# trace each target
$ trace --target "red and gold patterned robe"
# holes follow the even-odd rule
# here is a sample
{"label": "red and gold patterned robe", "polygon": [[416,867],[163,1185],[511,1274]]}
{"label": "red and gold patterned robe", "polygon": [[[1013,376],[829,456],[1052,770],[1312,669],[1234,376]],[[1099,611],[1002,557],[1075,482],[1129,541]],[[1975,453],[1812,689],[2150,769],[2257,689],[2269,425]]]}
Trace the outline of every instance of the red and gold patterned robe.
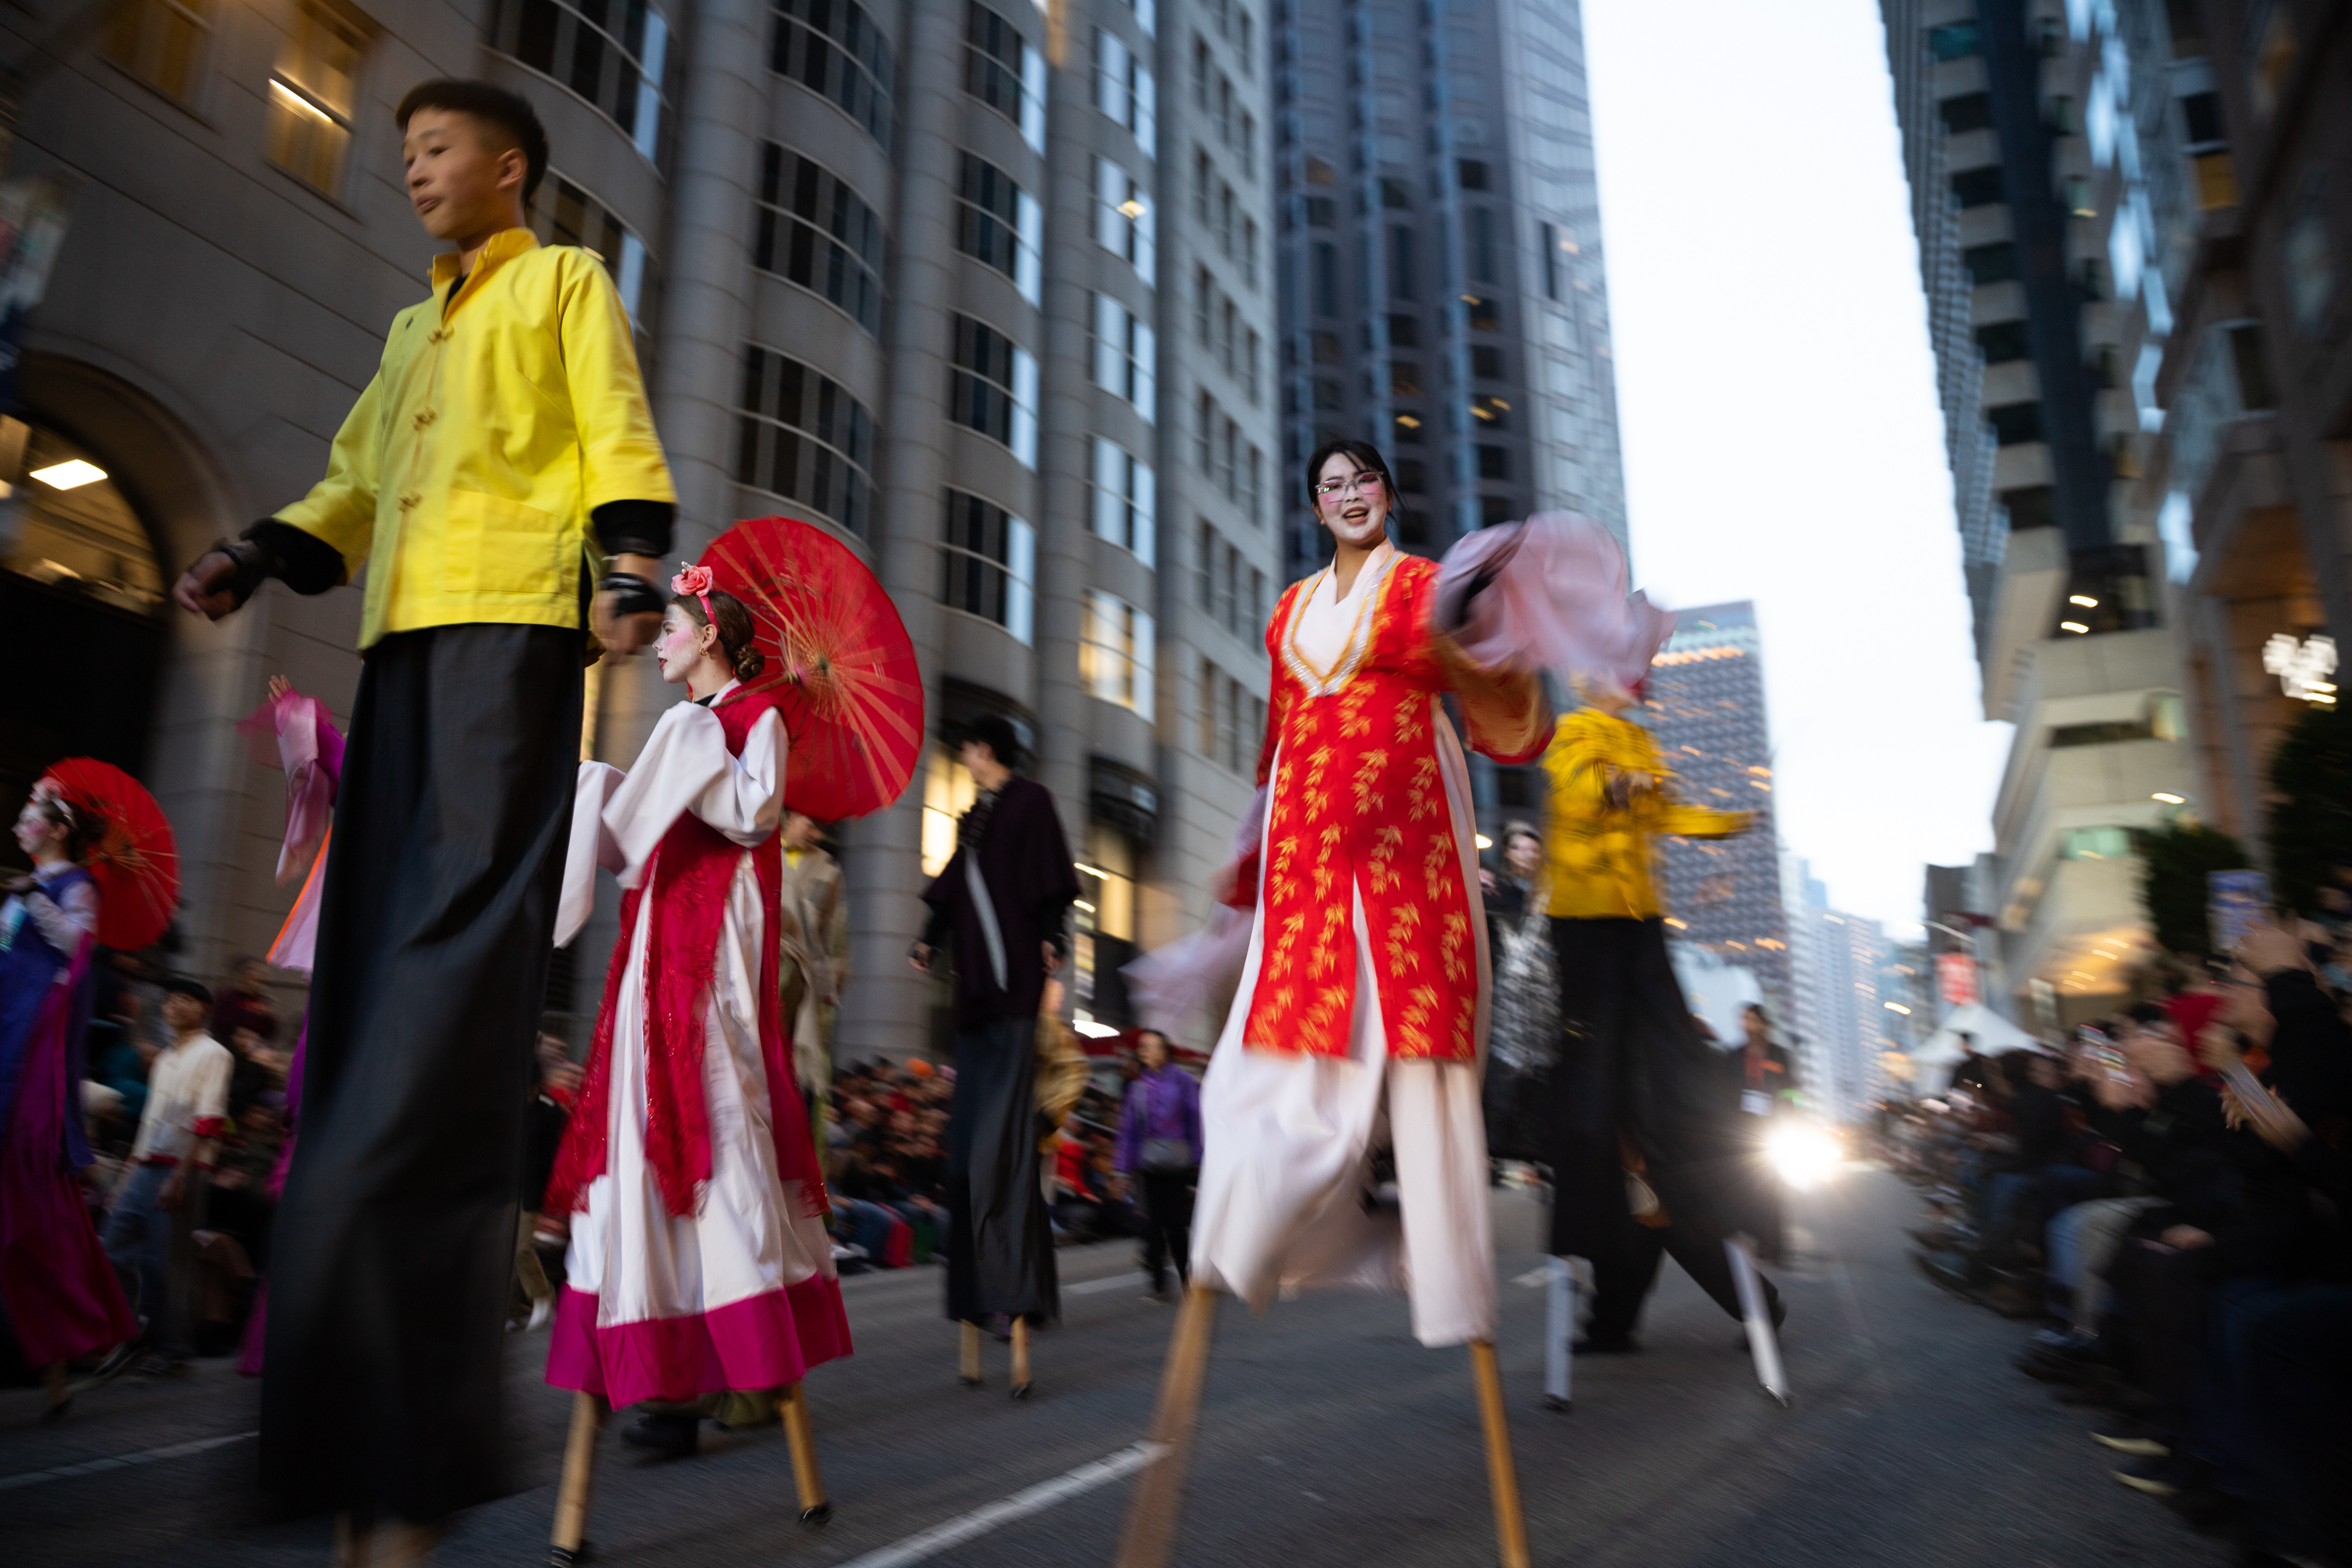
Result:
{"label": "red and gold patterned robe", "polygon": [[1258,776],[1270,786],[1260,896],[1264,953],[1243,1037],[1249,1048],[1339,1058],[1349,1054],[1359,969],[1352,909],[1360,899],[1391,1057],[1468,1062],[1476,1059],[1484,976],[1479,960],[1480,906],[1465,878],[1439,755],[1440,693],[1456,693],[1474,748],[1507,764],[1532,761],[1549,741],[1549,715],[1536,676],[1477,667],[1429,622],[1438,563],[1384,550],[1361,569],[1382,575],[1363,601],[1337,663],[1318,668],[1298,644],[1299,619],[1323,573],[1286,590],[1266,631],[1274,686]]}

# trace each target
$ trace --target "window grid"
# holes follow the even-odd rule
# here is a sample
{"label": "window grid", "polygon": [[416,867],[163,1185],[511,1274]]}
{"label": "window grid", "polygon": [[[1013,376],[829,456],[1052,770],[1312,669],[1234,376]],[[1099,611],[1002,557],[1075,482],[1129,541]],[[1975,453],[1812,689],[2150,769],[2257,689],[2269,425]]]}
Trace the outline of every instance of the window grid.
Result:
{"label": "window grid", "polygon": [[1003,334],[971,317],[956,317],[950,377],[950,419],[1004,444],[1020,462],[1034,469],[1036,464],[1037,366],[1034,357]]}
{"label": "window grid", "polygon": [[896,59],[885,37],[856,0],[776,0],[770,63],[772,71],[798,81],[840,107],[887,153],[890,147]]}
{"label": "window grid", "polygon": [[642,242],[609,208],[572,181],[551,169],[534,196],[529,225],[543,244],[579,246],[601,261],[613,277],[623,303],[638,335],[649,335],[650,326],[639,310],[656,268]]}
{"label": "window grid", "polygon": [[1000,168],[968,152],[961,153],[958,247],[1011,278],[1023,297],[1034,305],[1041,301],[1042,209],[1037,202]]}
{"label": "window grid", "polygon": [[212,0],[128,0],[116,10],[105,52],[119,64],[174,100],[193,100],[208,52],[213,28]]}
{"label": "window grid", "polygon": [[357,29],[315,0],[303,0],[297,7],[294,28],[286,37],[271,79],[268,155],[272,162],[319,191],[332,195],[341,191],[351,139],[357,77],[367,42]]}
{"label": "window grid", "polygon": [[1147,287],[1156,286],[1156,216],[1150,191],[1112,160],[1096,157],[1096,213],[1095,234],[1097,244],[1131,263]]}
{"label": "window grid", "polygon": [[979,496],[951,488],[947,491],[942,554],[942,603],[1003,626],[1025,645],[1034,642],[1034,531],[1029,523]]}
{"label": "window grid", "polygon": [[1013,121],[1033,151],[1044,153],[1047,75],[1045,58],[1002,16],[975,3],[967,11],[966,91]]}
{"label": "window grid", "polygon": [[831,378],[791,357],[756,344],[747,346],[739,430],[737,482],[806,504],[862,538],[871,528],[873,421],[866,407]]}
{"label": "window grid", "polygon": [[1131,131],[1145,156],[1156,156],[1156,84],[1152,74],[1121,39],[1106,29],[1096,30],[1096,105],[1102,113]]}
{"label": "window grid", "polygon": [[670,103],[678,86],[681,68],[664,15],[640,0],[513,0],[502,9],[499,36],[500,51],[562,83],[619,127],[646,159],[658,163],[667,153],[674,125]]}
{"label": "window grid", "polygon": [[754,266],[825,298],[878,339],[882,298],[880,273],[885,258],[882,223],[867,204],[845,182],[815,162],[772,142],[766,145],[758,213]]}
{"label": "window grid", "polygon": [[1091,589],[1086,597],[1079,657],[1081,680],[1093,697],[1130,710],[1148,721],[1154,717],[1155,630],[1151,616],[1106,592]]}
{"label": "window grid", "polygon": [[1109,295],[1095,294],[1093,310],[1095,379],[1097,384],[1131,403],[1146,422],[1156,422],[1156,343],[1154,331]]}
{"label": "window grid", "polygon": [[1147,566],[1156,565],[1156,477],[1149,466],[1109,439],[1097,436],[1093,438],[1093,528],[1097,535],[1131,552]]}

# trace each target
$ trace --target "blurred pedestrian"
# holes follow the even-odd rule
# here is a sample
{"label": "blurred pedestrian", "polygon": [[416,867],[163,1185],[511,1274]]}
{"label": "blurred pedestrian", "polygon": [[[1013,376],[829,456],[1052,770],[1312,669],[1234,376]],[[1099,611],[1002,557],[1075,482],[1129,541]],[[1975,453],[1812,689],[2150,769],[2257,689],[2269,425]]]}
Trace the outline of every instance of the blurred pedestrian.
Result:
{"label": "blurred pedestrian", "polygon": [[34,865],[31,874],[9,878],[0,912],[0,1303],[27,1363],[49,1369],[48,1420],[64,1415],[66,1363],[135,1335],[135,1322],[94,1233],[82,1193],[81,1173],[93,1163],[82,1125],[80,1039],[88,1011],[100,902],[95,882],[80,862],[103,828],[87,811],[58,796],[37,792],[19,813],[14,838]]}
{"label": "blurred pedestrian", "polygon": [[249,1031],[258,1041],[268,1042],[276,1037],[278,1017],[268,992],[268,963],[262,959],[249,955],[239,955],[231,961],[229,977],[215,996],[208,1031],[215,1040],[233,1047],[239,1030]]}
{"label": "blurred pedestrian", "polygon": [[824,847],[823,826],[803,813],[787,811],[781,832],[784,862],[779,924],[782,1016],[791,1035],[796,1073],[818,1138],[823,1139],[822,1113],[828,1102],[832,1077],[831,1041],[840,996],[848,976],[848,921],[841,869]]}
{"label": "blurred pedestrian", "polygon": [[[499,1417],[504,1300],[514,1261],[515,1167],[527,1105],[528,1056],[544,994],[576,766],[587,630],[611,652],[632,653],[655,635],[675,499],[639,374],[628,316],[606,267],[585,249],[538,246],[526,214],[549,162],[545,132],[527,100],[489,83],[438,80],[414,88],[396,109],[408,194],[425,230],[450,248],[435,258],[431,295],[395,318],[377,373],[337,432],[326,478],[301,500],[201,554],[173,589],[183,608],[218,620],[271,577],[310,595],[363,577],[361,675],[321,903],[299,1143],[279,1217],[262,1410],[262,1475],[289,1507],[344,1510],[356,1523],[352,1550],[399,1558],[424,1551],[447,1513],[505,1489]],[[592,584],[596,555],[613,568]]]}
{"label": "blurred pedestrian", "polygon": [[201,1226],[205,1182],[227,1124],[228,1098],[235,1064],[231,1052],[205,1031],[214,999],[200,983],[178,977],[166,982],[163,1013],[174,1043],[159,1057],[151,1072],[148,1097],[126,1173],[112,1196],[104,1237],[106,1251],[143,1320],[149,1356],[137,1369],[148,1374],[168,1374],[183,1366],[192,1352],[194,1325],[189,1297],[194,1261],[193,1233]]}
{"label": "blurred pedestrian", "polygon": [[1036,1035],[1047,981],[1067,954],[1066,916],[1080,889],[1051,791],[1015,772],[1022,750],[1009,721],[985,713],[970,724],[960,752],[979,793],[958,824],[958,849],[923,894],[930,917],[909,958],[919,973],[938,973],[952,943],[956,1082],[951,1104],[945,1193],[949,1216],[946,1316],[970,1324],[1005,1319],[1046,1323],[1058,1318],[1058,1289],[1050,1222],[1037,1163]]}
{"label": "blurred pedestrian", "polygon": [[1167,1266],[1172,1258],[1180,1289],[1190,1281],[1190,1225],[1202,1144],[1199,1087],[1193,1076],[1174,1065],[1168,1038],[1157,1030],[1143,1030],[1137,1038],[1137,1057],[1140,1070],[1127,1090],[1113,1165],[1139,1188],[1138,1210],[1143,1231],[1143,1265],[1153,1299],[1168,1301]]}
{"label": "blurred pedestrian", "polygon": [[[1699,1035],[1669,960],[1654,861],[1656,835],[1721,838],[1747,829],[1750,815],[1680,805],[1649,731],[1624,716],[1638,699],[1614,674],[1581,672],[1576,681],[1586,706],[1560,719],[1543,764],[1549,778],[1549,907],[1560,988],[1561,1058],[1553,1078],[1551,1252],[1591,1259],[1596,1286],[1583,1350],[1616,1353],[1638,1349],[1632,1334],[1664,1249],[1731,1316],[1742,1313],[1723,1240],[1741,1226],[1744,1184],[1725,1115],[1718,1056]],[[1765,1283],[1777,1323],[1782,1312],[1776,1290]]]}
{"label": "blurred pedestrian", "polygon": [[1727,1069],[1733,1078],[1749,1198],[1745,1227],[1755,1243],[1759,1258],[1778,1263],[1783,1251],[1785,1186],[1769,1150],[1770,1131],[1780,1119],[1795,1110],[1800,1095],[1792,1055],[1774,1039],[1772,1022],[1762,1004],[1750,1003],[1742,1007],[1742,1047],[1729,1056]]}

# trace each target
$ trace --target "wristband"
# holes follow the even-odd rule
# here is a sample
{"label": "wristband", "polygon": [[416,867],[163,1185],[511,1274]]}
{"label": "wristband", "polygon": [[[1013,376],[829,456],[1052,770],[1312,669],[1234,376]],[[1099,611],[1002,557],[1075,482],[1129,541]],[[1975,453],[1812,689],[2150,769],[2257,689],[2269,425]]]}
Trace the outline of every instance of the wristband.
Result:
{"label": "wristband", "polygon": [[204,553],[219,555],[231,562],[232,574],[225,587],[233,599],[233,608],[241,608],[264,582],[280,573],[283,563],[276,552],[250,538],[236,540],[223,538],[215,542]]}
{"label": "wristband", "polygon": [[613,613],[616,618],[646,613],[660,614],[666,609],[668,602],[650,582],[641,576],[630,573],[610,572],[601,579],[598,585],[598,593],[614,595]]}

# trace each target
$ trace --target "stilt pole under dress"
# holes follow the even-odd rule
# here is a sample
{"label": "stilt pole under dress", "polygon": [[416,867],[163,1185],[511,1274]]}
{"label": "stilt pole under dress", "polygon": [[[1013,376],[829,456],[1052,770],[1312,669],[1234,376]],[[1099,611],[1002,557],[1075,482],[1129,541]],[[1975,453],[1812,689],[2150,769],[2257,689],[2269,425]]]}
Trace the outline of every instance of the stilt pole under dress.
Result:
{"label": "stilt pole under dress", "polygon": [[[1197,1283],[1187,1288],[1163,1373],[1150,1441],[1155,1451],[1131,1500],[1114,1568],[1166,1568],[1171,1554],[1208,1360],[1218,1292]],[[1529,1568],[1530,1562],[1500,1379],[1491,1340],[1470,1342],[1496,1521],[1500,1568]]]}

